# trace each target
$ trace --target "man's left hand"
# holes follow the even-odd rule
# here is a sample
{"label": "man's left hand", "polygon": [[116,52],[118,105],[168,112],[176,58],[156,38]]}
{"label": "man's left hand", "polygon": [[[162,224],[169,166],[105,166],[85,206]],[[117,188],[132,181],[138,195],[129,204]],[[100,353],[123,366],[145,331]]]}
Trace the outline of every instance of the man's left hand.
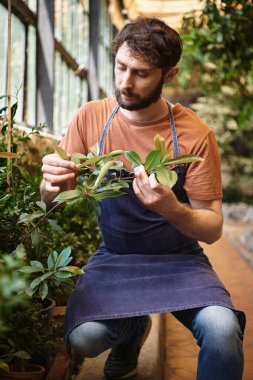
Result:
{"label": "man's left hand", "polygon": [[174,193],[171,189],[164,186],[159,183],[156,179],[155,174],[148,176],[143,165],[135,168],[135,178],[133,182],[133,188],[135,193],[140,200],[148,209],[161,215],[168,214],[168,212],[173,211],[177,205],[178,201]]}

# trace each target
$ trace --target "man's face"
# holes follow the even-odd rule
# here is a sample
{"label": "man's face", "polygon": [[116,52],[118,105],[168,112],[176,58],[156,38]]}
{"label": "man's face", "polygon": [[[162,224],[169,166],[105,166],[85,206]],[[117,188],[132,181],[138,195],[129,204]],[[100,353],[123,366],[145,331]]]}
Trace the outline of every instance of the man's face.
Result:
{"label": "man's face", "polygon": [[164,82],[161,68],[154,68],[144,61],[133,57],[130,52],[126,43],[124,43],[118,50],[115,61],[115,80],[116,90],[115,92],[116,98],[121,107],[130,111],[136,111],[147,107],[158,100],[160,96]]}

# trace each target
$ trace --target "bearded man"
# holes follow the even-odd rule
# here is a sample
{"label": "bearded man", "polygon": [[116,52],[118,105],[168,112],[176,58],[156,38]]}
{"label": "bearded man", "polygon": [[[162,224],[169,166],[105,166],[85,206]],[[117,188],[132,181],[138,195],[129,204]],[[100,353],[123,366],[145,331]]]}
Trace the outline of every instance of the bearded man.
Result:
{"label": "bearded man", "polygon": [[[211,244],[221,237],[222,229],[222,196],[220,158],[213,132],[195,113],[179,104],[172,104],[161,96],[163,84],[170,82],[179,71],[177,64],[182,54],[182,44],[178,33],[160,20],[153,18],[139,18],[124,26],[114,38],[116,98],[108,98],[84,104],[74,118],[60,145],[69,153],[78,152],[86,155],[90,147],[99,141],[99,154],[119,149],[136,151],[143,160],[153,148],[154,135],[159,134],[166,140],[166,149],[172,149],[176,158],[180,154],[196,154],[205,159],[201,162],[188,164],[183,171],[181,166],[175,167],[179,178],[172,190],[158,183],[154,174],[148,175],[142,165],[133,170],[124,156],[122,160],[126,169],[133,172],[134,179],[127,194],[117,198],[110,198],[101,202],[101,215],[98,222],[101,230],[103,241],[97,252],[91,257],[69,300],[66,313],[66,341],[73,351],[84,357],[93,357],[110,348],[111,352],[105,364],[104,373],[107,379],[125,379],[135,374],[140,350],[150,330],[151,324],[150,314],[170,312],[191,331],[200,347],[197,376],[198,380],[242,380],[243,366],[242,336],[244,327],[244,314],[234,309],[227,291],[213,270],[198,241]],[[72,189],[76,186],[76,165],[54,154],[43,157],[43,180],[41,186],[42,199],[49,205],[60,191]]]}

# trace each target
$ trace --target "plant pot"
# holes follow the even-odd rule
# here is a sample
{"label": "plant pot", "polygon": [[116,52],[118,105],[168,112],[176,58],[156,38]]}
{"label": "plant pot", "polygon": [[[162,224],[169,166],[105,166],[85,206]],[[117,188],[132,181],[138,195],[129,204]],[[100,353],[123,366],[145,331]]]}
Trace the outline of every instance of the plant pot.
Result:
{"label": "plant pot", "polygon": [[53,309],[53,317],[63,317],[65,316],[66,306],[55,306]]}
{"label": "plant pot", "polygon": [[0,371],[0,379],[4,379],[9,380],[7,379],[16,380],[22,379],[25,380],[41,380],[43,377],[45,370],[45,368],[39,365],[30,365],[30,369],[28,371],[22,372],[11,371],[9,372]]}

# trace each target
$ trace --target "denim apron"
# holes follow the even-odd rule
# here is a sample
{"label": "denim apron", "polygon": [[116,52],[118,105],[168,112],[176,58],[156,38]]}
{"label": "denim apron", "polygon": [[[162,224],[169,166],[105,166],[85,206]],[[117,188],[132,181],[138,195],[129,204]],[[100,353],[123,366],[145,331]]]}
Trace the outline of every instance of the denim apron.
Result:
{"label": "denim apron", "polygon": [[[106,199],[101,202],[101,215],[98,222],[101,230],[103,241],[97,252],[90,259],[84,269],[85,274],[80,276],[75,289],[70,296],[67,307],[65,324],[66,340],[73,329],[82,323],[87,321],[118,318],[157,313],[168,312],[214,305],[219,305],[233,309],[229,294],[217,276],[198,242],[182,234],[160,215],[149,210],[143,205],[135,194],[131,184],[127,194],[119,197]],[[177,166],[178,181],[172,189],[180,202],[189,203],[187,195],[183,188],[185,172],[183,166]],[[175,157],[180,155],[175,124],[172,110],[168,102],[169,117],[173,148]],[[119,108],[118,104],[108,119],[101,136],[99,154],[102,154],[103,147],[109,126]],[[242,327],[244,323],[244,314],[237,311]]]}

